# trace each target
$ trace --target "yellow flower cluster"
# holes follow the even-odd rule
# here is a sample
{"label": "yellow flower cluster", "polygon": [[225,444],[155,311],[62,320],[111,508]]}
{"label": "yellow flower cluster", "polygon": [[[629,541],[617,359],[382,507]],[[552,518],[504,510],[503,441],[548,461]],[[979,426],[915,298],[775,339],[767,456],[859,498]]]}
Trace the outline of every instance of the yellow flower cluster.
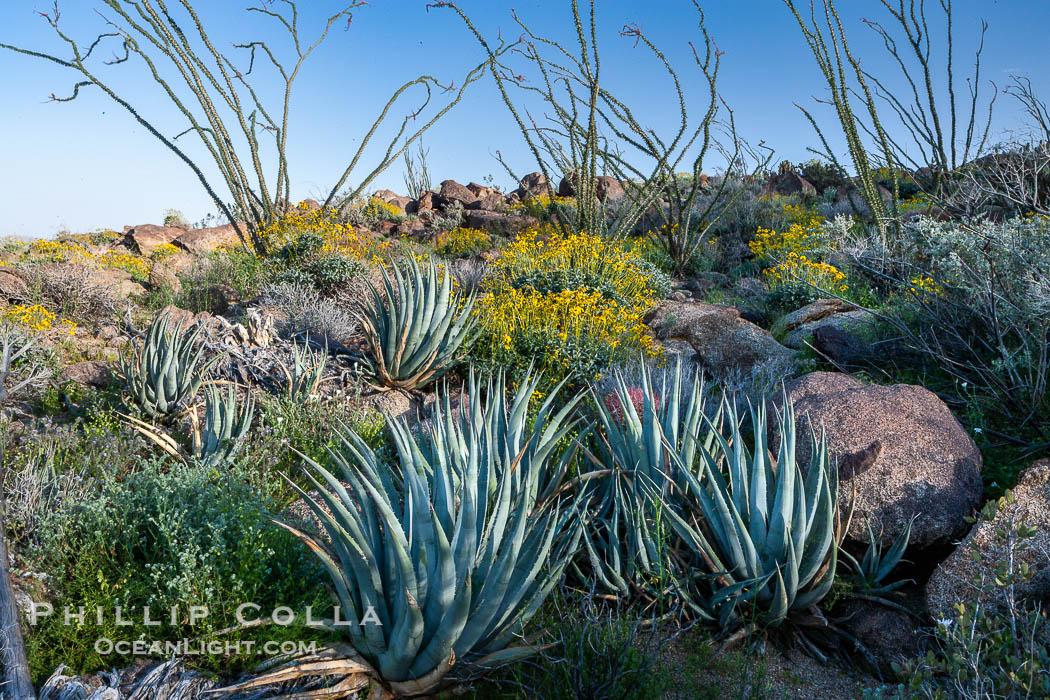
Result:
{"label": "yellow flower cluster", "polygon": [[405,212],[399,207],[375,197],[371,197],[362,209],[362,213],[366,218],[373,219],[399,219],[405,216]]}
{"label": "yellow flower cluster", "polygon": [[793,252],[787,255],[785,260],[776,266],[763,270],[763,276],[771,289],[775,289],[802,284],[809,284],[822,289],[844,292],[848,290],[848,286],[843,283],[846,278],[845,274],[832,265],[826,263],[810,261],[805,255]]}
{"label": "yellow flower cluster", "polygon": [[93,253],[75,241],[37,240],[31,243],[26,253],[26,257],[37,261],[52,262],[70,262],[104,268],[116,268],[128,272],[138,279],[147,279],[152,268],[149,260],[127,253],[108,251],[101,253]]}
{"label": "yellow flower cluster", "polygon": [[814,224],[792,223],[787,231],[781,232],[759,227],[755,236],[749,244],[750,251],[757,257],[772,261],[783,259],[786,255],[793,253],[800,255],[810,252],[822,244],[822,232],[818,221]]}
{"label": "yellow flower cluster", "polygon": [[475,254],[490,247],[491,241],[490,236],[484,231],[477,229],[465,227],[458,227],[449,231],[439,234],[435,241],[435,249],[438,254],[449,256],[459,256]]}
{"label": "yellow flower cluster", "polygon": [[552,371],[554,376],[563,376],[572,369],[574,360],[569,347],[585,352],[595,350],[606,355],[598,364],[607,364],[615,358],[635,356],[640,352],[651,357],[659,356],[659,352],[641,319],[642,313],[636,309],[627,309],[595,292],[581,289],[568,289],[555,293],[541,294],[530,288],[522,289],[507,288],[479,299],[476,309],[484,332],[500,350],[510,352],[522,341],[538,350],[545,347],[551,350],[545,356],[536,358],[545,371]]}
{"label": "yellow flower cluster", "polygon": [[2,318],[6,321],[18,323],[32,330],[42,331],[51,329],[57,320],[63,331],[73,336],[77,327],[75,323],[67,319],[56,319],[56,315],[52,312],[40,305],[27,306],[23,305],[15,305],[4,309]]}
{"label": "yellow flower cluster", "polygon": [[99,266],[103,267],[120,269],[129,273],[134,277],[138,279],[148,279],[152,266],[149,260],[126,253],[117,253],[113,251],[107,251],[100,255],[94,256],[94,260]]}
{"label": "yellow flower cluster", "polygon": [[577,384],[599,378],[610,366],[642,356],[660,357],[660,348],[655,345],[642,318],[657,299],[654,281],[633,247],[582,233],[563,233],[550,225],[524,232],[504,250],[491,267],[488,281],[491,291],[474,306],[482,335],[474,350],[477,358],[515,373],[526,369],[531,364],[544,371],[545,381],[554,383],[568,376]]}
{"label": "yellow flower cluster", "polygon": [[91,255],[83,246],[77,243],[52,240],[35,240],[30,245],[27,252],[27,256],[48,262],[78,262],[82,263],[90,261]]}
{"label": "yellow flower cluster", "polygon": [[320,252],[380,264],[382,260],[382,254],[390,247],[390,243],[358,235],[349,223],[340,222],[335,213],[330,210],[317,209],[309,210],[301,204],[282,218],[273,222],[260,230],[260,236],[270,250],[275,250],[286,244],[294,241],[303,234],[315,234],[321,237],[323,244]]}
{"label": "yellow flower cluster", "polygon": [[521,234],[503,251],[492,267],[492,278],[499,284],[509,284],[517,279],[538,273],[551,276],[564,275],[594,283],[598,280],[621,301],[631,307],[648,308],[655,303],[656,297],[651,278],[640,265],[642,259],[639,251],[631,246],[581,232],[566,234],[551,225],[529,229]]}
{"label": "yellow flower cluster", "polygon": [[179,249],[172,243],[165,243],[160,245],[151,253],[150,258],[156,262],[164,260],[177,254]]}
{"label": "yellow flower cluster", "polygon": [[537,217],[541,217],[548,212],[552,204],[570,206],[574,206],[576,202],[574,197],[551,196],[546,193],[516,202],[508,207],[509,212],[529,215]]}
{"label": "yellow flower cluster", "polygon": [[910,291],[915,294],[920,295],[939,295],[943,294],[943,287],[935,280],[931,276],[914,277],[910,281]]}

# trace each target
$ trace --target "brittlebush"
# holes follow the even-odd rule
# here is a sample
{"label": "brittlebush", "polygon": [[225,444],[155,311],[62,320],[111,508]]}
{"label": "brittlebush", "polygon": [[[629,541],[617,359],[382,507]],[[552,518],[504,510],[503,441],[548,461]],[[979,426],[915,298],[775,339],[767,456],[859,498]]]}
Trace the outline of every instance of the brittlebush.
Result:
{"label": "brittlebush", "polygon": [[490,289],[475,306],[481,336],[475,345],[474,358],[484,365],[506,369],[513,376],[521,376],[531,364],[543,372],[544,379],[551,384],[566,378],[576,386],[598,379],[611,367],[643,356],[656,357],[660,354],[641,319],[659,298],[660,282],[657,273],[629,246],[580,233],[563,234],[551,227],[525,232],[495,260],[488,283]]}

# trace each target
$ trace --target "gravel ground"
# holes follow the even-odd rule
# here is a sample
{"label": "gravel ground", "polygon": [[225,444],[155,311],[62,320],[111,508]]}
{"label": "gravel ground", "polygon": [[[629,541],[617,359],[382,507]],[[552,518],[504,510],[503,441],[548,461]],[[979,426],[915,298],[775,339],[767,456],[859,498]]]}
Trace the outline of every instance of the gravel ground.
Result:
{"label": "gravel ground", "polygon": [[747,656],[741,651],[725,651],[714,657],[698,633],[693,632],[674,641],[664,651],[666,666],[671,676],[672,690],[664,695],[668,700],[733,699],[805,699],[818,698],[832,700],[861,698],[865,688],[879,687],[880,682],[857,671],[834,664],[824,664],[798,651],[783,652],[769,644],[764,653],[756,651]]}

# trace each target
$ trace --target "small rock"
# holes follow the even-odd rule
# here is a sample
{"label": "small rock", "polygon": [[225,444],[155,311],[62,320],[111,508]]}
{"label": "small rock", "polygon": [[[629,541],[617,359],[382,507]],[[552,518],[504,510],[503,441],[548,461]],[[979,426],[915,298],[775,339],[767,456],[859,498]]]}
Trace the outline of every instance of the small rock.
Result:
{"label": "small rock", "polygon": [[149,284],[152,289],[166,288],[176,295],[182,292],[182,284],[180,279],[173,268],[165,264],[157,263],[151,268],[149,279]]}
{"label": "small rock", "polygon": [[194,324],[194,313],[188,310],[172,305],[168,305],[159,312],[158,316],[164,316],[168,317],[169,329],[180,326],[185,329]]}
{"label": "small rock", "polygon": [[407,208],[410,204],[416,201],[410,197],[402,196],[398,196],[389,201],[388,203],[399,208],[407,213]]}
{"label": "small rock", "polygon": [[[845,186],[838,188],[834,200],[836,204],[843,204],[851,201],[854,205],[863,210],[866,206],[858,181],[855,179],[850,181]],[[885,203],[888,205],[892,202],[892,193],[886,188],[881,185],[877,185],[878,192]]]}
{"label": "small rock", "polygon": [[[815,320],[806,322],[797,326],[787,335],[784,341],[786,346],[798,349],[803,347],[821,331],[825,329],[833,329],[837,332],[850,337],[852,341],[860,345],[851,349],[855,355],[857,351],[870,349],[871,343],[864,339],[864,333],[872,327],[873,317],[866,311],[857,309],[828,315]],[[841,358],[841,353],[837,352],[829,355],[829,359]]]}
{"label": "small rock", "polygon": [[493,187],[484,186],[474,182],[471,182],[466,186],[476,197],[481,198],[488,196],[497,196],[502,199],[503,195],[499,190]]}
{"label": "small rock", "polygon": [[425,231],[425,224],[416,218],[411,220],[405,220],[399,223],[396,228],[396,234],[400,236],[421,236]]}
{"label": "small rock", "polygon": [[833,299],[820,299],[811,303],[784,316],[780,322],[780,326],[787,332],[805,324],[817,321],[831,315],[855,309],[850,303],[841,300],[832,298]]}
{"label": "small rock", "polygon": [[0,267],[0,298],[10,303],[18,304],[28,301],[30,297],[30,291],[26,282],[18,271],[10,267]]}
{"label": "small rock", "polygon": [[435,194],[432,192],[426,192],[417,200],[414,212],[407,209],[405,210],[409,213],[417,213],[421,214],[427,212],[432,212],[437,208],[437,204]]}
{"label": "small rock", "polygon": [[[625,193],[623,186],[618,180],[609,176],[596,176],[596,187],[598,199],[602,201],[618,201],[624,197]],[[558,189],[558,196],[565,197],[573,197],[576,193],[576,187],[575,183],[577,178],[575,173],[571,173],[562,179]]]}
{"label": "small rock", "polygon": [[503,208],[505,200],[501,194],[485,194],[475,201],[466,206],[472,210],[487,210],[491,211]]}
{"label": "small rock", "polygon": [[859,311],[841,315],[847,317],[857,314],[851,318],[830,317],[826,323],[819,323],[813,331],[812,346],[820,355],[832,362],[842,366],[856,365],[871,358],[876,349],[866,335],[865,328],[871,328],[871,316],[862,319],[859,315],[867,312]]}
{"label": "small rock", "polygon": [[521,186],[518,192],[519,197],[524,199],[526,193],[536,196],[547,194],[549,190],[549,183],[547,178],[542,172],[534,172],[526,175],[521,179]]}
{"label": "small rock", "polygon": [[796,172],[790,161],[784,161],[781,165],[779,173],[770,176],[766,189],[767,192],[782,195],[798,195],[804,198],[814,197],[817,193],[815,186]]}
{"label": "small rock", "polygon": [[[99,331],[98,337],[104,340],[108,341],[121,336],[122,334],[118,327],[114,325],[104,325]],[[167,307],[171,309],[176,307]]]}
{"label": "small rock", "polygon": [[377,198],[386,203],[394,203],[396,200],[401,199],[401,196],[389,189],[379,189],[373,195],[373,197]]}
{"label": "small rock", "polygon": [[107,363],[99,361],[84,361],[64,367],[60,373],[60,383],[71,381],[86,386],[101,388],[108,386],[112,379],[112,371]]}

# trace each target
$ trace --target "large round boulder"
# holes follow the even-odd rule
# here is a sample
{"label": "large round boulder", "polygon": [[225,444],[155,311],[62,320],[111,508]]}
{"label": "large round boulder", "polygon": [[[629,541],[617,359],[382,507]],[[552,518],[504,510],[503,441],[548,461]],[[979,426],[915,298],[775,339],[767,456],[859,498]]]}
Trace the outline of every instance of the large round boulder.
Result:
{"label": "large round boulder", "polygon": [[914,517],[910,541],[911,548],[921,549],[950,543],[967,532],[967,520],[980,501],[983,489],[981,476],[982,458],[974,442],[938,396],[920,386],[899,384],[890,386],[867,385],[850,375],[830,372],[815,372],[785,383],[785,397],[793,403],[798,423],[797,457],[806,468],[812,455],[809,432],[825,431],[829,452],[840,477],[839,504],[843,516],[854,510],[847,537],[855,543],[868,543],[868,522],[886,545],[892,542]]}
{"label": "large round boulder", "polygon": [[[1015,570],[1028,567],[1030,576],[1016,584],[1014,592],[1018,600],[1045,603],[1050,602],[1050,486],[1050,459],[1043,459],[1022,472],[1010,498],[1001,501],[990,519],[981,519],[951,555],[939,565],[927,582],[926,599],[928,612],[935,619],[955,619],[954,605],[959,602],[976,603],[995,608],[1004,604],[1003,588],[993,585],[1000,567],[1012,561]],[[1022,528],[1030,532],[1031,537],[1019,537]],[[1018,546],[1009,546],[1012,537]]]}

